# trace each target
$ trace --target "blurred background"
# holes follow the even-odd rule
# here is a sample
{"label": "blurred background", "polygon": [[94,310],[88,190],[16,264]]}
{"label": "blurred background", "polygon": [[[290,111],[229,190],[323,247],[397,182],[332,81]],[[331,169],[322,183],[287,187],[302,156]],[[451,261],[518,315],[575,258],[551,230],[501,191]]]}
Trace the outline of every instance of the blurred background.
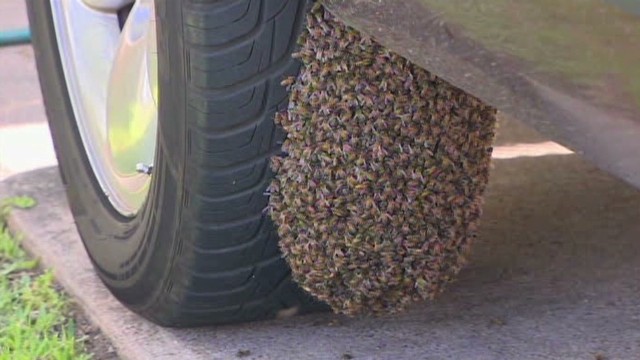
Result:
{"label": "blurred background", "polygon": [[[28,45],[0,47],[0,179],[5,178],[13,174],[56,164],[42,103],[34,60],[33,49]],[[0,2],[0,32],[23,30],[28,29],[28,22],[23,1],[4,0]]]}

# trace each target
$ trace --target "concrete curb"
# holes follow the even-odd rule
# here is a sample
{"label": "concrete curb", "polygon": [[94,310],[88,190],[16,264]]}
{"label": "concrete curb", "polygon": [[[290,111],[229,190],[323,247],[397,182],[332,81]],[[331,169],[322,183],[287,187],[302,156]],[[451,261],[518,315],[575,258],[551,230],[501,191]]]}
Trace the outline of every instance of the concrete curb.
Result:
{"label": "concrete curb", "polygon": [[[38,257],[44,267],[53,269],[56,278],[86,313],[90,321],[97,325],[112,342],[118,353],[124,359],[174,359],[178,356],[188,359],[197,357],[172,334],[172,330],[160,328],[126,310],[107,290],[94,272],[76,231],[64,197],[64,191],[58,177],[57,168],[49,168],[15,176],[0,184],[0,194],[25,194],[37,198],[38,204],[33,210],[14,210],[9,219],[9,226],[22,240],[23,246],[31,253]],[[162,348],[156,345],[163,344]]]}
{"label": "concrete curb", "polygon": [[592,359],[599,353],[610,359],[634,359],[640,354],[640,260],[640,225],[640,192],[629,188],[586,165],[574,155],[530,159],[521,158],[496,162],[486,206],[481,243],[476,244],[469,266],[455,283],[437,301],[420,305],[401,315],[375,319],[349,319],[323,314],[241,325],[189,330],[164,329],[149,323],[123,308],[108,292],[94,274],[73,224],[56,168],[47,168],[14,176],[0,183],[0,198],[26,194],[37,199],[38,205],[34,209],[12,212],[10,227],[22,235],[25,248],[40,259],[45,267],[52,268],[59,281],[113,344],[123,359],[237,359],[241,354],[243,359],[344,359],[348,353],[355,359]]}

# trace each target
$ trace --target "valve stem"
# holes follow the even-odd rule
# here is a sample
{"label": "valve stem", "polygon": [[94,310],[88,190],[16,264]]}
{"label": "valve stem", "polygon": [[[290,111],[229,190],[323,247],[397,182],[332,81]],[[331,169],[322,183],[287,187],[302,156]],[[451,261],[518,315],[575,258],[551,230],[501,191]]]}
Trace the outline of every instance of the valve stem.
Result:
{"label": "valve stem", "polygon": [[143,163],[137,163],[136,166],[136,170],[139,174],[140,173],[148,175],[151,175],[153,169],[153,165],[151,164],[148,165]]}

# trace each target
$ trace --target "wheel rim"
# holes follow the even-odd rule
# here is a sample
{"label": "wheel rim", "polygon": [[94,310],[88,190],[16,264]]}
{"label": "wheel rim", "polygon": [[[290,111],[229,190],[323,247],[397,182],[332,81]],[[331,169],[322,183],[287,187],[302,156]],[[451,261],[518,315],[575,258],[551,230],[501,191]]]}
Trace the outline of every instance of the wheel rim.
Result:
{"label": "wheel rim", "polygon": [[51,0],[53,20],[64,73],[77,127],[93,172],[102,190],[113,206],[121,215],[132,216],[136,214],[146,199],[149,189],[156,144],[158,80],[154,0]]}

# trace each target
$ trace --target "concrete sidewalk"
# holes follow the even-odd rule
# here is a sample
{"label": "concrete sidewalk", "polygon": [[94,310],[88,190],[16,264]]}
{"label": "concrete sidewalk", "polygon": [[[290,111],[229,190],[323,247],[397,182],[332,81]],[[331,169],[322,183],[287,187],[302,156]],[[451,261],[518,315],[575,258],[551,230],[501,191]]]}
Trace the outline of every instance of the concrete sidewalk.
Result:
{"label": "concrete sidewalk", "polygon": [[378,319],[348,319],[328,314],[319,314],[267,322],[193,330],[175,330],[159,328],[129,312],[113,299],[95,276],[73,225],[56,170],[51,168],[19,175],[0,183],[0,197],[25,194],[35,197],[39,203],[35,209],[14,212],[11,221],[12,229],[23,234],[25,247],[41,258],[45,266],[53,268],[58,279],[113,342],[121,356],[126,359],[233,359],[241,356],[251,359],[372,359],[595,359],[601,355],[608,359],[637,359],[640,355],[640,264],[640,193],[590,167],[574,155],[497,160],[488,197],[480,241],[476,245],[469,266],[454,285],[434,302],[417,306],[406,314]]}
{"label": "concrete sidewalk", "polygon": [[[20,46],[0,47],[0,180],[13,174],[53,165],[56,163],[42,102],[36,69],[33,51],[29,44]],[[23,28],[28,26],[24,0],[0,0],[0,31]]]}

